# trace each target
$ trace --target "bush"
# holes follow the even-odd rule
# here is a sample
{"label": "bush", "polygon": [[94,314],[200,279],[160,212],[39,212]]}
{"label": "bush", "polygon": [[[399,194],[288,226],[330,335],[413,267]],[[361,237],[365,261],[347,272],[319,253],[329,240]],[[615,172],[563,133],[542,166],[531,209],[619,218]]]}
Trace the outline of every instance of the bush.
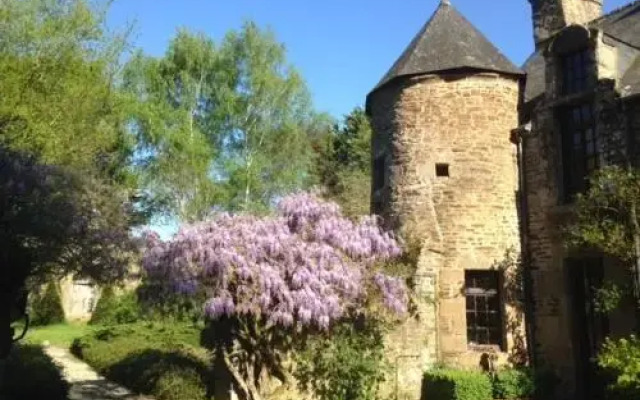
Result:
{"label": "bush", "polygon": [[65,316],[58,291],[54,283],[49,283],[41,293],[36,293],[32,299],[30,306],[30,321],[33,326],[41,326],[61,323],[65,322]]}
{"label": "bush", "polygon": [[636,399],[640,398],[640,339],[633,335],[628,338],[624,338],[617,340],[607,339],[603,346],[598,358],[598,364],[611,379],[611,383],[608,387],[610,398],[615,399]]}
{"label": "bush", "polygon": [[532,398],[535,391],[535,384],[534,375],[531,370],[522,368],[520,369],[506,369],[498,371],[494,376],[492,380],[493,392],[493,397],[496,399],[517,399]]}
{"label": "bush", "polygon": [[212,375],[209,364],[209,355],[198,346],[200,328],[192,325],[172,325],[156,323],[139,323],[129,325],[109,326],[96,330],[91,334],[76,340],[72,346],[72,352],[108,378],[127,387],[135,392],[153,396],[158,400],[182,400],[186,399],[205,400],[211,391],[207,383]]}
{"label": "bush", "polygon": [[33,400],[47,399],[52,400],[63,400],[67,398],[68,386],[57,367],[43,351],[41,347],[32,345],[15,346],[7,360],[4,383],[4,387],[0,387],[0,399]]}
{"label": "bush", "polygon": [[90,321],[90,324],[110,325],[127,324],[135,322],[140,319],[140,310],[137,298],[136,293],[132,291],[123,293],[119,295],[115,293],[114,289],[110,287],[105,287],[102,292]]}
{"label": "bush", "polygon": [[316,397],[321,400],[368,400],[375,399],[378,385],[383,379],[385,371],[383,333],[380,324],[375,321],[347,321],[337,325],[328,335],[310,340],[308,347],[295,356],[296,366],[294,374],[298,381],[299,385],[303,391],[311,390]]}
{"label": "bush", "polygon": [[492,385],[489,376],[481,372],[445,369],[436,369],[425,373],[424,378],[423,397],[432,400],[492,400]]}

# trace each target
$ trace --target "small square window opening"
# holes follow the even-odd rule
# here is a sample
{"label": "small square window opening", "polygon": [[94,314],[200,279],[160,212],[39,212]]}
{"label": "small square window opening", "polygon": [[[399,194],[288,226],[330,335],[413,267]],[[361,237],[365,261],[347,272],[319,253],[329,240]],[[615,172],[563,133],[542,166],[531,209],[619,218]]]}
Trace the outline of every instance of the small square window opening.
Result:
{"label": "small square window opening", "polygon": [[435,167],[436,169],[436,176],[439,177],[449,177],[449,164],[443,163],[437,163]]}

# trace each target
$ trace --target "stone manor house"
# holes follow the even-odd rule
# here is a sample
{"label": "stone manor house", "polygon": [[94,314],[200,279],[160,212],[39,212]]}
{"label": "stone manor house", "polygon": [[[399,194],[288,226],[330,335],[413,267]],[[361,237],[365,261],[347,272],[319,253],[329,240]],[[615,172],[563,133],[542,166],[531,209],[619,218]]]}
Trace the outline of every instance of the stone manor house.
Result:
{"label": "stone manor house", "polygon": [[603,280],[625,277],[623,267],[594,253],[571,253],[563,243],[563,225],[571,216],[573,195],[585,189],[585,177],[599,167],[616,162],[620,154],[634,155],[640,139],[640,2],[635,1],[604,16],[602,0],[531,0],[535,51],[521,68],[515,66],[446,0],[442,4],[367,98],[366,107],[375,134],[372,141],[373,167],[372,211],[382,216],[389,227],[399,230],[408,241],[419,244],[420,253],[415,278],[418,316],[393,333],[389,341],[391,361],[395,368],[395,388],[409,398],[419,398],[421,373],[427,366],[442,363],[471,367],[517,360],[525,356],[535,364],[553,369],[562,380],[557,398],[599,398],[602,390],[591,362],[604,337],[629,334],[635,323],[632,307],[622,308],[605,317],[594,310],[593,291]]}

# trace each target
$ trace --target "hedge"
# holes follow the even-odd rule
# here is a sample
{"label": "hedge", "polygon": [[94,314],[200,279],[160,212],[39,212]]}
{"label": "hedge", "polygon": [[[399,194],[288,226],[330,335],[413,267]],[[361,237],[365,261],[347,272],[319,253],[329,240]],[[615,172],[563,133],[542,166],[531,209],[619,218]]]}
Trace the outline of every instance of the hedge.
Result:
{"label": "hedge", "polygon": [[72,346],[72,352],[108,378],[138,393],[150,395],[159,400],[207,400],[211,391],[209,381],[212,375],[209,358],[204,350],[198,347],[199,337],[199,328],[188,325],[171,325],[154,322],[100,328],[89,335],[76,340]]}
{"label": "hedge", "polygon": [[533,372],[528,369],[511,369],[504,369],[497,372],[492,379],[493,391],[493,397],[496,399],[502,399],[511,400],[532,398],[535,391],[535,382]]}
{"label": "hedge", "polygon": [[136,322],[140,319],[141,313],[137,297],[135,292],[131,291],[120,294],[117,294],[112,287],[105,287],[102,292],[90,321],[90,325],[107,325],[128,324]]}
{"label": "hedge", "polygon": [[489,375],[476,371],[470,371],[446,369],[436,369],[425,373],[424,377],[423,398],[431,400],[493,400],[492,385]]}
{"label": "hedge", "polygon": [[55,284],[53,283],[48,283],[42,292],[35,294],[30,303],[30,321],[33,326],[41,326],[61,323],[65,322],[65,314],[61,303],[61,299]]}

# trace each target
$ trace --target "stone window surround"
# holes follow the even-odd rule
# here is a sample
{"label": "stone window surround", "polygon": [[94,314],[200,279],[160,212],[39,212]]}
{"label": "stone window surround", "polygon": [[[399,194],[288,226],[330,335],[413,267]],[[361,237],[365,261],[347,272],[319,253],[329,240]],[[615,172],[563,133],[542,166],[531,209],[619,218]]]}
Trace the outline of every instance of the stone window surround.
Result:
{"label": "stone window surround", "polygon": [[[569,97],[592,91],[597,85],[597,78],[598,74],[596,56],[596,49],[598,45],[598,34],[597,30],[592,30],[580,25],[573,25],[565,28],[556,35],[546,48],[545,55],[549,69],[547,70],[550,78],[547,83],[547,92],[550,96],[551,101],[559,100],[565,97]],[[563,58],[571,54],[579,53],[580,52],[585,53],[586,71],[584,71],[586,81],[584,90],[572,92],[565,92],[563,79],[565,75],[563,68]]]}

